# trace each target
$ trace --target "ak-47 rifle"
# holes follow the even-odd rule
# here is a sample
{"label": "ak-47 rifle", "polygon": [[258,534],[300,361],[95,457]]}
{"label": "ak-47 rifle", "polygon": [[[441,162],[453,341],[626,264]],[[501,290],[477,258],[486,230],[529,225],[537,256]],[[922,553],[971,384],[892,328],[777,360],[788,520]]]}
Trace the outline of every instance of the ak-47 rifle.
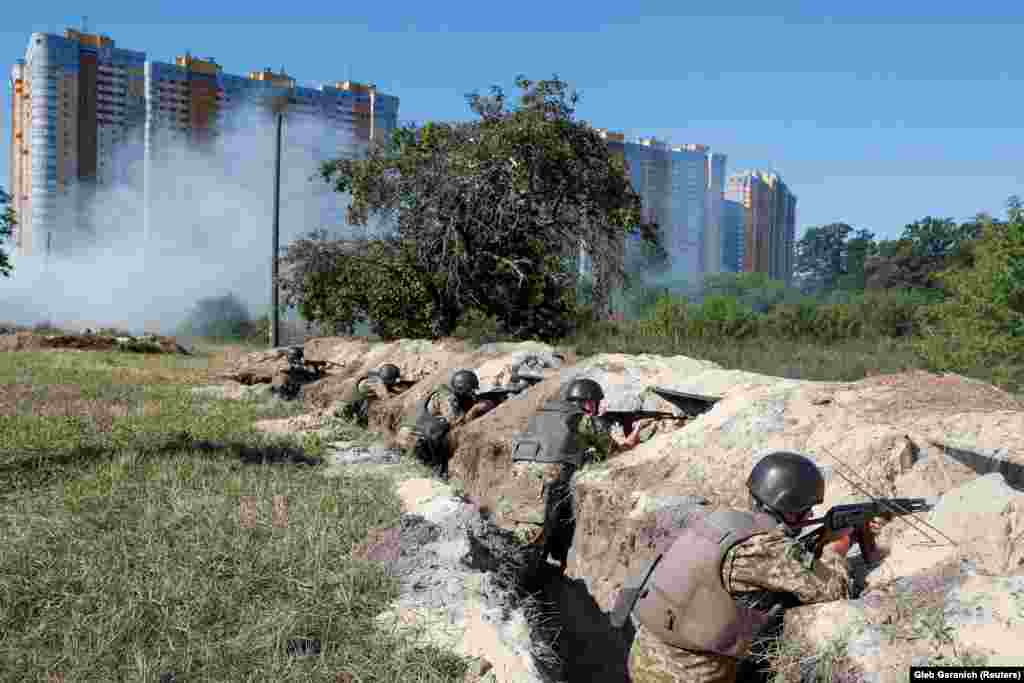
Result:
{"label": "ak-47 rifle", "polygon": [[544,380],[544,376],[513,373],[510,377],[510,382],[508,386],[498,387],[482,392],[477,392],[475,396],[478,401],[488,401],[497,405],[502,403],[507,400],[512,396],[520,393],[528,389]]}
{"label": "ak-47 rifle", "polygon": [[659,387],[648,387],[651,392],[671,403],[681,411],[681,415],[665,411],[647,411],[643,410],[623,411],[607,411],[598,416],[598,421],[609,427],[615,424],[620,424],[627,435],[631,432],[636,421],[644,419],[667,419],[679,421],[685,421],[709,411],[721,398],[677,391]]}
{"label": "ak-47 rifle", "polygon": [[598,415],[593,419],[608,428],[616,424],[621,425],[625,434],[630,434],[633,430],[634,425],[637,421],[645,419],[668,419],[678,421],[685,421],[691,418],[686,415],[678,415],[674,413],[663,411],[653,411],[636,410],[632,411],[607,411]]}
{"label": "ak-47 rifle", "polygon": [[929,511],[934,507],[925,498],[877,498],[868,502],[840,505],[833,507],[822,517],[801,522],[799,526],[803,527],[820,524],[819,528],[799,538],[799,542],[803,544],[808,551],[813,551],[816,559],[820,557],[825,546],[847,533],[851,533],[851,543],[860,544],[862,556],[869,562],[873,563],[879,556],[873,533],[868,523],[877,518],[888,519]]}

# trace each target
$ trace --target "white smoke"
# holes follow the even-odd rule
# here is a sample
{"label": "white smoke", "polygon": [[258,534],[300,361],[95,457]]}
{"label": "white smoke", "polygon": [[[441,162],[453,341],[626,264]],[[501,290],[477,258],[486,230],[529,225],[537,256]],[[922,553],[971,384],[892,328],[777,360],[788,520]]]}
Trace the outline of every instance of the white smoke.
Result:
{"label": "white smoke", "polygon": [[[10,278],[0,279],[0,321],[28,325],[46,321],[73,328],[115,326],[136,333],[146,331],[172,333],[200,298],[234,293],[248,306],[253,317],[267,313],[270,305],[270,269],[275,128],[271,117],[246,111],[247,125],[239,131],[225,132],[213,147],[204,151],[183,141],[168,148],[165,160],[154,164],[151,176],[150,241],[144,242],[143,164],[140,158],[129,164],[126,183],[99,188],[86,213],[93,232],[84,244],[76,244],[67,255],[45,254],[46,236],[36,233],[32,256],[13,256],[14,269]],[[347,142],[322,123],[290,117],[285,122],[282,146],[280,211],[280,253],[292,239],[322,228],[339,237],[353,233],[343,220],[348,198],[333,191],[319,175],[319,161],[340,156],[338,145]],[[61,218],[53,240],[65,239],[68,226],[80,222],[81,213],[68,211]]]}

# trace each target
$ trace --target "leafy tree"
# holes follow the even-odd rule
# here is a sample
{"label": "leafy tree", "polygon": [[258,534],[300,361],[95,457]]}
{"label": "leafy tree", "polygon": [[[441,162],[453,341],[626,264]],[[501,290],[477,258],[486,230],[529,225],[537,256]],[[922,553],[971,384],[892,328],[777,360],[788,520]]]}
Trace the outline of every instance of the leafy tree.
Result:
{"label": "leafy tree", "polygon": [[[371,149],[366,159],[333,161],[323,165],[323,175],[339,191],[352,194],[346,217],[351,225],[366,225],[371,217],[386,218],[394,228],[375,254],[386,254],[384,261],[356,260],[365,269],[385,269],[413,289],[422,310],[429,311],[430,321],[424,333],[436,338],[450,333],[470,309],[498,319],[507,334],[547,338],[563,335],[575,309],[576,255],[582,243],[592,259],[594,317],[606,318],[610,291],[625,279],[623,240],[631,234],[656,244],[658,227],[641,222],[639,197],[628,182],[623,163],[610,154],[606,142],[589,126],[573,119],[577,98],[557,76],[550,80],[515,79],[521,93],[519,107],[507,110],[505,93],[496,85],[489,96],[467,94],[467,102],[479,120],[465,123],[433,123],[397,130],[388,147]],[[356,300],[351,286],[320,298],[331,303],[310,313],[350,322],[361,314],[379,323],[387,316],[368,299]],[[309,278],[334,271],[308,268],[299,288],[314,287]]]}
{"label": "leafy tree", "polygon": [[[11,197],[0,187],[0,207],[5,207],[0,215],[0,243],[12,237],[14,228],[17,223],[15,212],[13,208],[10,204]],[[0,249],[0,275],[6,277],[10,277],[10,273],[13,268],[8,254],[2,249]]]}
{"label": "leafy tree", "polygon": [[804,292],[829,291],[839,288],[861,288],[864,282],[864,263],[875,251],[874,234],[867,230],[856,230],[846,223],[834,223],[823,226],[810,227],[797,243],[795,268],[796,278]]}
{"label": "leafy tree", "polygon": [[964,371],[979,367],[1004,368],[1024,360],[1024,214],[1018,198],[1012,196],[1008,202],[1008,221],[1004,223],[990,220],[983,224],[982,233],[974,245],[972,268],[949,268],[938,275],[951,296],[927,310],[924,324],[925,334],[919,345],[919,351],[937,368]]}
{"label": "leafy tree", "polygon": [[416,273],[405,266],[405,258],[401,252],[402,243],[390,237],[347,241],[327,239],[327,232],[319,231],[292,243],[282,259],[283,271],[281,283],[286,305],[295,306],[306,320],[331,321],[335,333],[352,335],[357,324],[366,323],[373,333],[387,339],[420,336],[431,331],[434,304]]}
{"label": "leafy tree", "polygon": [[951,218],[940,219],[928,216],[905,226],[901,238],[909,242],[913,255],[928,258],[940,258],[953,255],[965,241],[979,237],[982,224],[977,221],[964,223],[959,225]]}

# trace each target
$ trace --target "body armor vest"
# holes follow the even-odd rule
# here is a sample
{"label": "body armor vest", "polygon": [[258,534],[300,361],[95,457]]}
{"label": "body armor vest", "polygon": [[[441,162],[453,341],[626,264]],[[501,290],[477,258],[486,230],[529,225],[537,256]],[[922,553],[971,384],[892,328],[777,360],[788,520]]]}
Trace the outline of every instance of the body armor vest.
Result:
{"label": "body armor vest", "polygon": [[512,445],[512,462],[525,461],[579,465],[583,456],[578,436],[577,429],[580,421],[585,414],[576,404],[566,401],[555,400],[545,402],[535,414],[529,418],[526,432],[514,435]]}
{"label": "body armor vest", "polygon": [[686,527],[666,553],[658,558],[638,596],[633,610],[641,624],[666,644],[686,650],[741,658],[748,651],[752,641],[772,617],[761,611],[739,605],[722,584],[721,572],[725,555],[733,546],[755,535],[778,530],[778,522],[771,516],[761,513],[722,509],[706,514],[695,515],[688,519]]}
{"label": "body armor vest", "polygon": [[446,393],[450,390],[444,388],[439,388],[430,392],[420,403],[415,424],[414,433],[420,438],[437,443],[446,436],[451,426],[444,418],[431,414],[429,410],[430,401],[437,395],[441,393]]}

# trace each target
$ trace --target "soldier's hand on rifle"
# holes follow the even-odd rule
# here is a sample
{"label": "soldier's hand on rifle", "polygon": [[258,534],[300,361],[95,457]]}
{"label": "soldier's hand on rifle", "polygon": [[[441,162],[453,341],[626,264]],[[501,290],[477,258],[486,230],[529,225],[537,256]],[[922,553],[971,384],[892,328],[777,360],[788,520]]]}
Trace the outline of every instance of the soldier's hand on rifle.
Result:
{"label": "soldier's hand on rifle", "polygon": [[824,548],[828,549],[837,554],[841,557],[845,557],[849,551],[853,541],[853,535],[855,530],[851,528],[847,528],[834,533],[829,536],[827,543],[824,544]]}
{"label": "soldier's hand on rifle", "polygon": [[623,446],[627,448],[634,448],[639,442],[640,436],[640,432],[642,425],[640,420],[634,423],[633,428],[630,433],[626,437]]}
{"label": "soldier's hand on rifle", "polygon": [[877,517],[869,521],[868,527],[871,532],[876,535],[880,533],[881,531],[892,519],[882,517]]}
{"label": "soldier's hand on rifle", "polygon": [[493,409],[497,405],[493,402],[488,400],[483,400],[474,404],[467,413],[467,417],[472,418],[483,414]]}

